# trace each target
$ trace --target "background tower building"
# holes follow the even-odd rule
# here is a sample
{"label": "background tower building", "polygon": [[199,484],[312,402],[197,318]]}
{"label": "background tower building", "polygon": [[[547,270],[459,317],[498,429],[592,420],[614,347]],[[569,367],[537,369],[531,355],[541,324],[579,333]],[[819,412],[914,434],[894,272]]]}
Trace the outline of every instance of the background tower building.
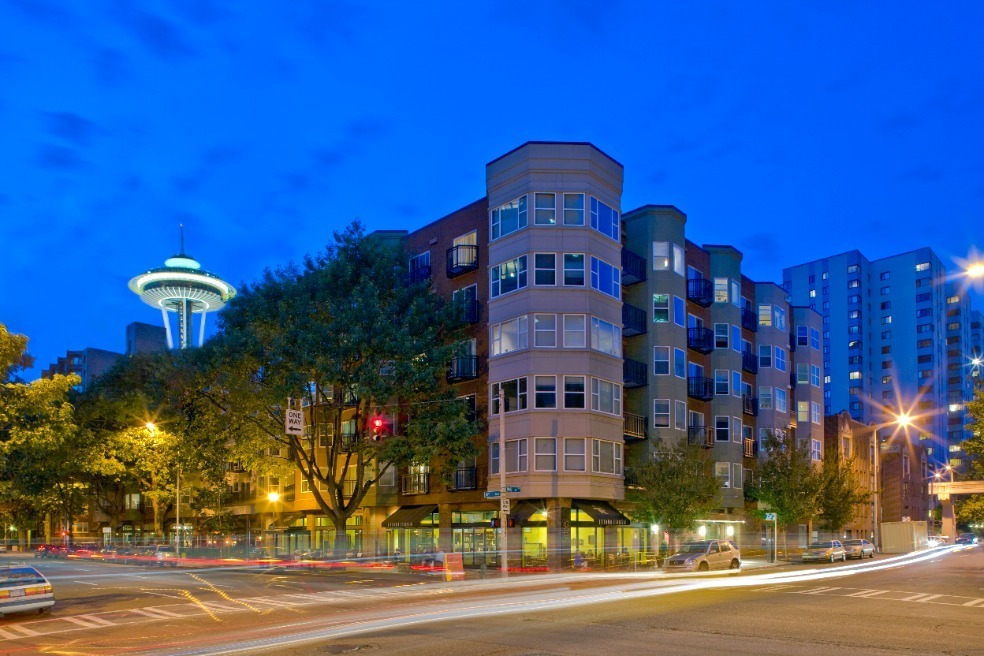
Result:
{"label": "background tower building", "polygon": [[178,348],[187,348],[192,345],[193,315],[200,314],[198,346],[204,342],[206,313],[220,310],[237,293],[234,288],[217,276],[202,269],[199,261],[184,253],[183,234],[180,253],[167,259],[164,267],[152,269],[131,279],[128,286],[147,304],[161,310],[169,348],[175,348],[168,312],[175,313],[178,319]]}

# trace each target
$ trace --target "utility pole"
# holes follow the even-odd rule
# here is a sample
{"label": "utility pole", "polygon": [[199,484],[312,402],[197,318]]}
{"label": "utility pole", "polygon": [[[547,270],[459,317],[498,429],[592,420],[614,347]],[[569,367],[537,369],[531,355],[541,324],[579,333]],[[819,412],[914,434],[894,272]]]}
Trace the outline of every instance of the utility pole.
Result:
{"label": "utility pole", "polygon": [[503,578],[508,577],[508,540],[507,535],[508,513],[505,509],[506,480],[505,475],[506,464],[505,459],[505,422],[504,417],[505,413],[504,390],[500,384],[498,399],[499,411],[499,474],[501,495],[500,500],[501,558],[501,570]]}

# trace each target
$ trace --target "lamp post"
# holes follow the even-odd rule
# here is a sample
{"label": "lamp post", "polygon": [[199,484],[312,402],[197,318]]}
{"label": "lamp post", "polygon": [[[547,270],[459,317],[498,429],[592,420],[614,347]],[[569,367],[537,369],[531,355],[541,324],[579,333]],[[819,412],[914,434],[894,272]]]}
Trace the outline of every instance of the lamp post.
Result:
{"label": "lamp post", "polygon": [[[878,429],[873,430],[874,451],[873,455],[874,471],[874,488],[873,492],[874,512],[874,541],[876,548],[880,548],[880,495],[880,437],[878,433]],[[888,423],[888,425],[895,425],[899,429],[906,430],[912,423],[912,417],[906,412],[900,412],[896,417],[894,421]]]}
{"label": "lamp post", "polygon": [[[280,500],[280,495],[277,491],[272,491],[267,494],[267,499],[269,503],[273,508],[274,524],[278,520],[277,514],[276,505]],[[276,542],[280,542],[278,540],[270,547],[274,550],[274,554],[271,554],[271,558],[274,555],[277,548]]]}

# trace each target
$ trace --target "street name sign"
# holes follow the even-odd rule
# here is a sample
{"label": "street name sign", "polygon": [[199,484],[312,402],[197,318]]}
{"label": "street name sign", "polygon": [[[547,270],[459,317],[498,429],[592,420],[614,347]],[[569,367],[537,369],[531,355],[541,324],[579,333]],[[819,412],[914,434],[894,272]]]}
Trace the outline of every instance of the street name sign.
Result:
{"label": "street name sign", "polygon": [[517,493],[521,491],[521,488],[517,486],[506,486],[505,491],[508,493]]}
{"label": "street name sign", "polygon": [[484,493],[484,497],[487,498],[497,498],[501,497],[501,491],[487,491],[485,492]]}
{"label": "street name sign", "polygon": [[768,521],[777,521],[777,513],[765,513],[765,520]]}

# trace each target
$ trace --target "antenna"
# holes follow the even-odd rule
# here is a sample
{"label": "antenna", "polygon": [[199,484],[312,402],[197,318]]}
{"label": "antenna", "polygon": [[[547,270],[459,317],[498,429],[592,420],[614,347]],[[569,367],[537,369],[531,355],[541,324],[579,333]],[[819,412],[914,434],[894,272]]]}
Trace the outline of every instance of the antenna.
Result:
{"label": "antenna", "polygon": [[184,241],[183,228],[183,224],[179,224],[180,242],[180,253],[184,254],[185,250],[184,249]]}

